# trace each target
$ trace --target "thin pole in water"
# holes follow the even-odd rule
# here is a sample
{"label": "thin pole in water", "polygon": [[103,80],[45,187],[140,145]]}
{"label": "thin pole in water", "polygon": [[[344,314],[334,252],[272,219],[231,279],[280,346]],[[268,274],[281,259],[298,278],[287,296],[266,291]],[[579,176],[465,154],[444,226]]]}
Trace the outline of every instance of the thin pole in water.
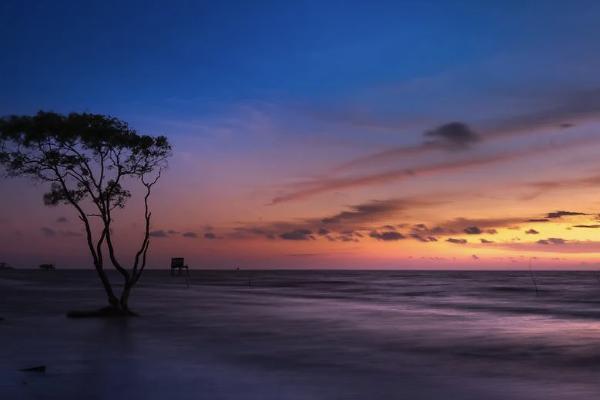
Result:
{"label": "thin pole in water", "polygon": [[529,268],[530,276],[535,288],[536,294],[537,296],[538,292],[538,286],[536,281],[535,276],[532,269],[532,258],[530,258],[529,261]]}

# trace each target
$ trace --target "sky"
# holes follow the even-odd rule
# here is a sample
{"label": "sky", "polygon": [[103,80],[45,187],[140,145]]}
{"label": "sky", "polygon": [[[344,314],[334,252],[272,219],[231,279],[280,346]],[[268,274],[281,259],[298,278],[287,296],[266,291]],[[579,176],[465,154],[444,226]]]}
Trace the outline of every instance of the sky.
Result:
{"label": "sky", "polygon": [[[0,2],[0,115],[33,114],[39,111],[104,113],[124,120],[141,133],[166,135],[174,146],[173,158],[152,199],[153,216],[150,267],[167,268],[170,257],[182,256],[192,268],[329,268],[524,269],[598,269],[600,265],[600,71],[600,3],[593,1],[373,1],[219,2],[19,1]],[[46,187],[26,179],[1,179],[0,260],[22,267],[52,261],[60,267],[84,267],[91,262],[75,212],[66,206],[47,208],[41,200]],[[120,254],[127,260],[142,235],[142,215],[136,195],[117,217]]]}

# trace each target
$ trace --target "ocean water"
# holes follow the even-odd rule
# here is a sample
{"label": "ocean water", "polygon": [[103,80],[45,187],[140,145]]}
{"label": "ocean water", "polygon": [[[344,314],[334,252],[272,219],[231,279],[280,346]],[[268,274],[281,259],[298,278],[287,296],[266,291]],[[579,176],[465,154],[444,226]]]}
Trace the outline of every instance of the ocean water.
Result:
{"label": "ocean water", "polygon": [[[66,310],[92,308],[103,304],[102,292],[92,271],[0,271],[0,392],[1,399],[429,399],[600,399],[600,282],[596,272],[535,272],[533,278],[528,272],[320,271],[192,271],[190,280],[160,271],[148,271],[132,296],[132,306],[142,317],[123,320],[71,320],[63,317]],[[47,365],[45,374],[18,371],[34,365]]]}

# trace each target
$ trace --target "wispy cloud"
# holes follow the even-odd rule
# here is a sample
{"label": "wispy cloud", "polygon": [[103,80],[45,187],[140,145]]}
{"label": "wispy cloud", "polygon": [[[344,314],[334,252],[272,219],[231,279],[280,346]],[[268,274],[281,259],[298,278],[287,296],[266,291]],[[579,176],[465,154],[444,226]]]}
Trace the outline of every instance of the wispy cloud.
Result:
{"label": "wispy cloud", "polygon": [[286,194],[276,197],[272,200],[273,204],[302,199],[322,193],[336,190],[353,188],[399,181],[421,176],[426,176],[461,171],[533,156],[550,152],[563,151],[568,148],[598,143],[600,139],[596,137],[579,137],[558,143],[551,142],[518,150],[496,153],[476,157],[431,164],[413,168],[394,169],[381,172],[337,178],[326,178],[307,181],[294,185],[296,189]]}
{"label": "wispy cloud", "polygon": [[424,154],[433,151],[452,151],[465,150],[481,140],[480,135],[473,131],[466,123],[460,122],[451,122],[439,126],[423,133],[423,143],[416,145],[397,147],[372,154],[352,160],[337,167],[336,170],[342,170],[358,166],[367,165],[390,159]]}
{"label": "wispy cloud", "polygon": [[342,211],[331,216],[321,219],[322,223],[328,225],[352,225],[368,223],[372,223],[384,220],[398,214],[399,212],[419,207],[435,204],[439,204],[440,202],[436,202],[414,198],[402,198],[404,199],[376,200],[348,207],[349,210]]}
{"label": "wispy cloud", "polygon": [[331,241],[356,241],[368,235],[370,231],[395,231],[400,224],[390,225],[390,222],[402,218],[411,218],[411,214],[416,210],[434,207],[449,201],[448,199],[438,200],[431,200],[428,195],[422,198],[416,197],[370,201],[350,206],[338,212],[323,217],[261,223],[251,222],[238,224],[228,236],[234,238],[264,237],[270,239],[302,240],[323,237]]}
{"label": "wispy cloud", "polygon": [[[437,128],[424,132],[424,139],[421,144],[396,147],[357,158],[341,165],[336,169],[341,169],[374,164],[384,161],[409,156],[422,155],[433,151],[454,150],[464,150],[479,142],[486,142],[509,139],[514,137],[544,134],[539,130],[551,128],[546,133],[554,134],[558,130],[565,130],[585,121],[600,119],[600,88],[591,90],[579,91],[555,96],[554,104],[545,108],[531,111],[482,123],[481,133],[476,133],[464,122],[452,122],[442,125]],[[438,140],[426,140],[432,137]]]}

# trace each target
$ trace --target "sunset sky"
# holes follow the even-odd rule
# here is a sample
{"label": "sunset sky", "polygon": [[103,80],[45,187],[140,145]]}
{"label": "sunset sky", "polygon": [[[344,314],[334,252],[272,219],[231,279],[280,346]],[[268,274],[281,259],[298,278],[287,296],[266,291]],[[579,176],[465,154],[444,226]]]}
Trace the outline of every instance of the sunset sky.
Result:
{"label": "sunset sky", "polygon": [[[154,268],[167,268],[169,257],[182,256],[192,268],[526,268],[530,259],[534,268],[600,268],[600,34],[600,1],[505,1],[489,7],[485,1],[354,2],[318,1],[162,2],[34,2],[9,0],[0,3],[0,115],[31,114],[40,111],[105,113],[122,119],[142,133],[168,135],[175,153],[152,201],[154,220],[149,264]],[[26,180],[1,178],[0,260],[24,267],[50,261],[65,267],[86,267],[90,263],[80,225],[73,210],[65,206],[48,208],[41,202],[45,187]],[[127,255],[141,236],[142,215],[137,197],[119,214],[118,230],[122,251]]]}

